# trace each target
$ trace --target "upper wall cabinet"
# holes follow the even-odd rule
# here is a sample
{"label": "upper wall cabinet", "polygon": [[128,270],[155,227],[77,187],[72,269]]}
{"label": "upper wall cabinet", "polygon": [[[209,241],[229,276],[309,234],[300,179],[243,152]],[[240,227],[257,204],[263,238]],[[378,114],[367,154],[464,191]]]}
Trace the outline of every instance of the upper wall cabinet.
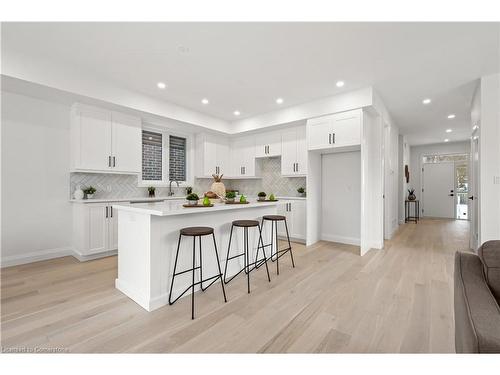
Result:
{"label": "upper wall cabinet", "polygon": [[210,177],[214,174],[223,174],[230,175],[229,156],[230,150],[228,140],[222,136],[218,136],[202,133],[197,135],[196,140],[196,153],[197,157],[196,168],[196,177]]}
{"label": "upper wall cabinet", "polygon": [[139,173],[141,169],[141,119],[115,112],[79,104],[75,104],[72,109],[71,116],[71,167],[72,171],[119,173]]}
{"label": "upper wall cabinet", "polygon": [[282,145],[281,168],[281,174],[288,177],[303,176],[307,175],[307,155],[306,134],[306,130],[305,126],[301,126],[282,131]]}
{"label": "upper wall cabinet", "polygon": [[266,157],[271,157],[280,156],[282,153],[281,135],[281,131],[273,131],[269,132],[263,133],[256,135],[255,144],[255,155],[257,158]]}
{"label": "upper wall cabinet", "polygon": [[233,177],[254,177],[256,174],[255,157],[255,140],[253,136],[245,136],[243,137],[234,139],[231,143],[231,164],[230,175]]}
{"label": "upper wall cabinet", "polygon": [[356,146],[361,144],[361,119],[362,114],[361,110],[353,110],[319,118],[308,120],[308,150],[318,150],[339,148],[343,147]]}

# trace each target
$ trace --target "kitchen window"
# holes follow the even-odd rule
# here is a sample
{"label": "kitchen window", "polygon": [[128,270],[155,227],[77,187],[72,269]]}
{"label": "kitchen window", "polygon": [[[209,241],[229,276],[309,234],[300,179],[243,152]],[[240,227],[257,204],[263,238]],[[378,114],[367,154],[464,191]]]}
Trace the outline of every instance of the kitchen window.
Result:
{"label": "kitchen window", "polygon": [[142,132],[142,168],[141,185],[166,185],[172,180],[185,184],[188,180],[188,137],[156,130],[144,129]]}

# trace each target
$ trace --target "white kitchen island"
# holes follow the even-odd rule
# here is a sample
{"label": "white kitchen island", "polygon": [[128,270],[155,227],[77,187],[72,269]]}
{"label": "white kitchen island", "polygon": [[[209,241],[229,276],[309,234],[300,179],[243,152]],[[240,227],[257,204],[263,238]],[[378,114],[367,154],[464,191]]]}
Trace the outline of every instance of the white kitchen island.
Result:
{"label": "white kitchen island", "polygon": [[[217,203],[213,207],[193,208],[186,208],[181,205],[185,202],[167,201],[158,203],[120,204],[112,205],[118,213],[118,277],[114,283],[117,288],[145,309],[151,311],[168,304],[168,298],[180,228],[195,226],[211,226],[214,230],[221,267],[224,272],[230,231],[232,221],[246,219],[261,219],[263,215],[277,214],[279,204],[287,203],[281,199],[279,202],[251,202],[246,205]],[[218,274],[212,236],[203,236],[202,241],[204,278]],[[192,252],[193,240],[189,237],[183,237],[179,254],[177,271],[181,271],[192,267]],[[191,284],[191,271],[176,277],[173,298],[183,291]],[[231,256],[243,250],[243,230],[234,229],[232,242]],[[255,255],[258,239],[258,231],[252,228],[249,232],[249,242],[251,250]],[[239,271],[243,265],[235,259],[228,264],[228,277]],[[264,243],[270,243],[270,223],[263,231]],[[196,246],[197,265],[199,265],[198,240]],[[266,255],[270,257],[270,249],[266,248]],[[198,274],[195,281],[199,280]]]}

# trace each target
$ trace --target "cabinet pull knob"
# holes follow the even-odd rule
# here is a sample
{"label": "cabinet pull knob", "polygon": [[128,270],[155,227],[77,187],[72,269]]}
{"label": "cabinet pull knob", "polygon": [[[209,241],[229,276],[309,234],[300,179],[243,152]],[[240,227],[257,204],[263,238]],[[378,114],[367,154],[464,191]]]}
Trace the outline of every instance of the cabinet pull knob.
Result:
{"label": "cabinet pull knob", "polygon": [[108,206],[106,206],[105,210],[106,208],[106,212],[105,217],[108,218]]}

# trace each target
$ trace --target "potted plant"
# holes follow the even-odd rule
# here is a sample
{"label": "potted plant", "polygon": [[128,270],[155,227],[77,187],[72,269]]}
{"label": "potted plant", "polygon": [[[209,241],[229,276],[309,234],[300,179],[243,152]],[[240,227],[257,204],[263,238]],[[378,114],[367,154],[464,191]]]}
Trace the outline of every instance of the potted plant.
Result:
{"label": "potted plant", "polygon": [[408,200],[412,201],[416,200],[416,197],[414,193],[415,191],[415,189],[411,188],[412,189],[408,189],[408,194],[409,192],[408,199]]}
{"label": "potted plant", "polygon": [[87,188],[83,191],[85,194],[87,199],[92,199],[96,191],[97,190],[93,187],[91,186]]}
{"label": "potted plant", "polygon": [[156,188],[152,186],[148,187],[149,198],[150,196],[151,198],[155,197],[155,190]]}
{"label": "potted plant", "polygon": [[236,197],[236,196],[235,192],[231,191],[227,191],[229,192],[226,192],[226,200],[229,202],[234,202]]}
{"label": "potted plant", "polygon": [[192,193],[187,195],[186,200],[188,201],[188,205],[190,205],[194,206],[198,204],[199,198],[197,194],[196,193]]}
{"label": "potted plant", "polygon": [[275,198],[275,196],[272,192],[269,197],[269,200],[272,201],[278,200]]}
{"label": "potted plant", "polygon": [[256,195],[258,195],[258,200],[261,201],[265,201],[266,195],[268,195],[264,192],[260,192]]}
{"label": "potted plant", "polygon": [[187,186],[189,187],[186,187],[186,194],[188,195],[192,193],[193,192],[193,188],[191,186]]}
{"label": "potted plant", "polygon": [[306,192],[304,188],[303,187],[299,187],[297,190],[297,191],[299,194],[299,196],[304,197],[306,196]]}

